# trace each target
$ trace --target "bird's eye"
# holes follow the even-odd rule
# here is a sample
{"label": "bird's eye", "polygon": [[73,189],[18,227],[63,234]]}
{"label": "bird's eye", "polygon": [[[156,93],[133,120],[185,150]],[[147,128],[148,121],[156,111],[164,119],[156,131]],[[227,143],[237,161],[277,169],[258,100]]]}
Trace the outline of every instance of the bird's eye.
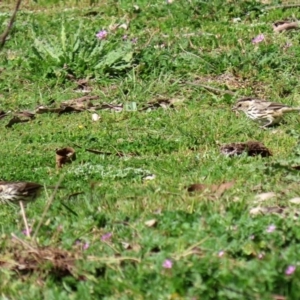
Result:
{"label": "bird's eye", "polygon": [[239,102],[238,107],[241,107],[243,105],[240,103]]}

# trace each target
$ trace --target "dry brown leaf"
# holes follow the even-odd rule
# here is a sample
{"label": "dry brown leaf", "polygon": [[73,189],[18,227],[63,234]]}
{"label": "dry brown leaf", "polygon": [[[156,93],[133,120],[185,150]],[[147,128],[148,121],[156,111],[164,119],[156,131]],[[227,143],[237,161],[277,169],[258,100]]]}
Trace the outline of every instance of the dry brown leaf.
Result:
{"label": "dry brown leaf", "polygon": [[95,16],[99,14],[100,12],[95,11],[91,11],[86,13],[82,16]]}
{"label": "dry brown leaf", "polygon": [[209,187],[207,185],[203,184],[194,184],[190,185],[187,189],[188,192],[203,192],[205,190],[209,190]]}
{"label": "dry brown leaf", "polygon": [[92,115],[92,119],[95,123],[96,122],[101,119],[100,118],[100,117],[97,113],[93,113]]}
{"label": "dry brown leaf", "polygon": [[221,197],[227,189],[231,188],[234,185],[235,181],[230,181],[232,182],[227,182],[219,184],[220,185],[214,184],[210,185],[202,184],[194,184],[190,185],[187,189],[188,192],[202,192],[206,191],[211,193],[215,193],[216,198],[217,197]]}
{"label": "dry brown leaf", "polygon": [[221,153],[227,156],[231,157],[236,155],[240,155],[245,152],[250,156],[255,156],[260,155],[263,157],[267,157],[272,156],[272,154],[270,150],[266,147],[265,147],[263,143],[256,141],[249,141],[244,143],[242,142],[233,143],[222,145],[220,148]]}
{"label": "dry brown leaf", "polygon": [[77,81],[76,79],[77,88],[75,89],[74,90],[78,92],[84,93],[88,93],[92,91],[92,88],[89,86],[88,81],[87,79],[78,79]]}
{"label": "dry brown leaf", "polygon": [[131,249],[131,245],[129,243],[125,242],[121,242],[122,245],[125,250],[127,250]]}
{"label": "dry brown leaf", "polygon": [[120,24],[118,25],[118,29],[123,28],[121,29],[127,30],[129,26],[129,23],[122,23],[124,24]]}
{"label": "dry brown leaf", "polygon": [[14,113],[14,115],[20,117],[18,118],[29,119],[34,119],[35,117],[35,113],[28,111],[22,111]]}
{"label": "dry brown leaf", "polygon": [[147,221],[144,223],[147,227],[155,227],[157,224],[157,220],[156,219],[152,219]]}
{"label": "dry brown leaf", "polygon": [[290,199],[289,202],[295,204],[300,204],[300,197],[297,197]]}
{"label": "dry brown leaf", "polygon": [[80,103],[89,102],[93,100],[96,100],[100,98],[99,96],[83,96],[83,97],[72,99],[65,101],[61,103],[61,106],[76,106]]}
{"label": "dry brown leaf", "polygon": [[22,119],[16,116],[13,116],[8,123],[8,124],[5,125],[6,128],[11,128],[14,124],[18,123],[22,123],[30,121],[30,118],[24,119]]}
{"label": "dry brown leaf", "polygon": [[114,104],[104,103],[100,106],[96,108],[99,109],[109,109],[117,112],[121,112],[123,109],[123,104]]}
{"label": "dry brown leaf", "polygon": [[88,85],[88,80],[86,79],[79,79],[75,82],[79,85],[77,86],[84,87]]}
{"label": "dry brown leaf", "polygon": [[263,208],[261,207],[253,207],[255,208],[251,208],[249,212],[251,216],[252,215],[256,215],[264,213],[263,212]]}
{"label": "dry brown leaf", "polygon": [[137,5],[133,5],[134,12],[140,12],[141,10],[139,6]]}
{"label": "dry brown leaf", "polygon": [[277,194],[273,192],[269,192],[265,193],[262,193],[255,196],[255,200],[258,202],[266,201],[267,200],[277,196]]}
{"label": "dry brown leaf", "polygon": [[42,105],[37,107],[35,111],[35,113],[41,114],[44,113],[57,113],[60,115],[64,113],[77,112],[81,112],[87,110],[95,110],[98,106],[93,104],[91,101],[94,100],[99,99],[99,96],[84,96],[82,97],[68,100],[61,103],[59,108],[54,108]]}
{"label": "dry brown leaf", "polygon": [[157,109],[158,108],[162,107],[164,109],[170,108],[174,108],[174,104],[181,102],[183,102],[183,100],[175,98],[168,99],[162,98],[158,99],[156,99],[149,102],[140,109],[140,111]]}
{"label": "dry brown leaf", "polygon": [[224,192],[232,187],[235,183],[235,181],[230,181],[232,182],[226,182],[219,185],[215,193],[215,194],[217,197],[221,197],[224,193]]}
{"label": "dry brown leaf", "polygon": [[124,249],[127,250],[132,250],[136,252],[139,252],[141,248],[141,246],[137,244],[132,244],[125,242],[123,242],[121,243]]}
{"label": "dry brown leaf", "polygon": [[9,114],[4,112],[5,111],[0,111],[0,119],[1,119],[7,116]]}
{"label": "dry brown leaf", "polygon": [[285,296],[279,295],[272,295],[273,299],[276,300],[286,300],[287,298]]}
{"label": "dry brown leaf", "polygon": [[39,114],[46,113],[57,113],[60,115],[64,113],[77,112],[82,112],[87,110],[90,111],[100,110],[104,109],[109,109],[117,112],[121,112],[123,109],[123,104],[110,104],[106,103],[98,104],[100,103],[95,104],[91,101],[99,98],[99,96],[85,96],[76,99],[72,99],[61,103],[59,108],[55,108],[42,105],[38,106],[34,112]]}
{"label": "dry brown leaf", "polygon": [[69,104],[65,103],[62,103],[60,106],[60,111],[57,113],[60,115],[64,113],[75,112],[81,112],[87,110],[95,110],[97,106],[96,106],[89,100],[85,100],[87,101],[82,102],[84,101],[74,102]]}
{"label": "dry brown leaf", "polygon": [[147,175],[143,177],[142,178],[143,182],[144,181],[154,180],[156,178],[155,174],[150,174],[148,175]]}
{"label": "dry brown leaf", "polygon": [[37,114],[50,113],[60,113],[58,112],[62,109],[58,108],[50,108],[46,106],[42,105],[38,106],[35,110],[36,115]]}
{"label": "dry brown leaf", "polygon": [[141,246],[138,244],[135,243],[131,245],[133,251],[138,252],[141,250]]}
{"label": "dry brown leaf", "polygon": [[274,32],[281,32],[285,30],[297,29],[299,28],[299,24],[298,22],[284,21],[278,21],[273,24],[273,28]]}
{"label": "dry brown leaf", "polygon": [[31,274],[29,273],[39,274],[41,280],[46,279],[47,275],[51,274],[62,277],[67,276],[77,276],[76,265],[75,267],[76,261],[82,259],[79,255],[79,253],[73,253],[60,249],[46,246],[44,247],[37,247],[34,245],[24,241],[13,235],[12,243],[9,246],[7,255],[3,255],[0,263],[2,268],[6,268],[17,272],[19,275],[24,274]]}
{"label": "dry brown leaf", "polygon": [[[5,127],[8,128],[12,127],[14,124],[18,123],[22,123],[27,122],[35,118],[35,114],[29,111],[22,111],[14,113],[12,118],[9,122]],[[6,114],[2,116],[4,117],[8,114]],[[1,120],[1,116],[0,114],[0,118]]]}
{"label": "dry brown leaf", "polygon": [[85,110],[84,108],[78,107],[68,106],[64,106],[63,108],[62,106],[58,112],[58,115],[60,115],[64,113],[77,112],[81,112]]}
{"label": "dry brown leaf", "polygon": [[56,164],[57,168],[61,168],[64,164],[69,163],[70,163],[76,159],[75,149],[74,151],[74,149],[70,147],[65,147],[67,148],[64,148],[56,150]]}
{"label": "dry brown leaf", "polygon": [[278,206],[272,207],[262,207],[258,206],[260,207],[255,207],[250,209],[250,211],[249,211],[251,215],[266,214],[281,214],[285,212],[285,208],[283,207],[276,207]]}
{"label": "dry brown leaf", "polygon": [[286,208],[282,207],[274,206],[276,207],[264,207],[263,212],[265,214],[281,214],[285,212]]}

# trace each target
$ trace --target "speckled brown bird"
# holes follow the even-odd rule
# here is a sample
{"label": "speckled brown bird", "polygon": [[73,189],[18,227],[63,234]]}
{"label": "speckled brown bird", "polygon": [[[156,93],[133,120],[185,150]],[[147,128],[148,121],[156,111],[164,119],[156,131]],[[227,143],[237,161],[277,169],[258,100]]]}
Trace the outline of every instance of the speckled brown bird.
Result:
{"label": "speckled brown bird", "polygon": [[16,182],[0,181],[0,202],[1,204],[10,203],[18,204],[22,201],[25,204],[34,201],[39,196],[41,191],[43,187],[43,185],[37,183],[29,182]]}
{"label": "speckled brown bird", "polygon": [[249,97],[238,100],[232,108],[233,111],[243,111],[247,117],[261,124],[262,129],[272,125],[277,124],[282,120],[284,114],[292,112],[300,111],[300,107],[291,107],[284,104],[272,102],[267,101],[258,99],[256,98]]}

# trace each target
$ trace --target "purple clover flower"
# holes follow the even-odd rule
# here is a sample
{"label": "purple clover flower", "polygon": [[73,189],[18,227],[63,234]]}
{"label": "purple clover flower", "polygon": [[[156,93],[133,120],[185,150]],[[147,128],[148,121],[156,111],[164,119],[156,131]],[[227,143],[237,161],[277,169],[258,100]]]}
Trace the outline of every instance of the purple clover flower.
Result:
{"label": "purple clover flower", "polygon": [[82,248],[84,249],[82,250],[87,250],[89,247],[90,245],[87,241],[86,243],[84,243]]}
{"label": "purple clover flower", "polygon": [[111,239],[112,235],[112,233],[107,233],[103,235],[102,234],[101,241],[107,241]]}
{"label": "purple clover flower", "polygon": [[275,231],[276,230],[276,226],[273,224],[269,226],[266,230],[267,233],[271,233]]}
{"label": "purple clover flower", "polygon": [[108,33],[106,30],[103,30],[99,31],[96,35],[96,36],[99,40],[103,40],[107,37]]}
{"label": "purple clover flower", "polygon": [[289,265],[285,271],[285,274],[289,276],[293,274],[296,270],[296,266],[292,265]]}
{"label": "purple clover flower", "polygon": [[83,250],[87,250],[89,248],[90,244],[87,242],[84,243],[82,240],[79,239],[75,241],[75,245],[78,246],[82,247]]}
{"label": "purple clover flower", "polygon": [[138,38],[132,38],[131,41],[133,44],[136,44],[138,40]]}
{"label": "purple clover flower", "polygon": [[162,264],[163,268],[167,269],[171,269],[173,265],[173,263],[170,259],[166,259],[163,264],[163,266]]}
{"label": "purple clover flower", "polygon": [[225,251],[221,250],[220,252],[219,250],[218,257],[223,257],[225,253]]}
{"label": "purple clover flower", "polygon": [[252,39],[252,43],[255,44],[257,44],[263,41],[265,38],[263,34],[259,34],[259,35]]}
{"label": "purple clover flower", "polygon": [[27,229],[24,229],[22,232],[24,235],[29,237],[31,232],[32,232],[32,228],[28,228],[28,232]]}
{"label": "purple clover flower", "polygon": [[261,259],[260,260],[264,258],[265,254],[263,253],[259,253],[257,257],[259,258],[257,259]]}

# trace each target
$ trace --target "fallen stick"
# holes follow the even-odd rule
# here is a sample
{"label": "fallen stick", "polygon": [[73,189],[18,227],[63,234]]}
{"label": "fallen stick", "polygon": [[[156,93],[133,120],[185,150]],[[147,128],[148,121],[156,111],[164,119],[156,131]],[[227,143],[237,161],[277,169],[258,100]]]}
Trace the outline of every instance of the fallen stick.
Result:
{"label": "fallen stick", "polygon": [[18,0],[16,6],[10,19],[6,29],[3,33],[0,38],[0,51],[4,46],[6,42],[7,38],[11,30],[15,20],[17,12],[18,11],[22,0]]}
{"label": "fallen stick", "polygon": [[277,25],[273,25],[273,30],[276,32],[281,32],[285,30],[295,29],[299,28],[299,22],[287,22],[282,24],[275,26]]}

